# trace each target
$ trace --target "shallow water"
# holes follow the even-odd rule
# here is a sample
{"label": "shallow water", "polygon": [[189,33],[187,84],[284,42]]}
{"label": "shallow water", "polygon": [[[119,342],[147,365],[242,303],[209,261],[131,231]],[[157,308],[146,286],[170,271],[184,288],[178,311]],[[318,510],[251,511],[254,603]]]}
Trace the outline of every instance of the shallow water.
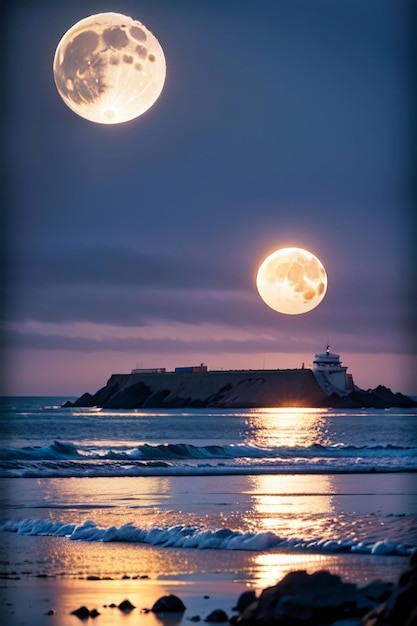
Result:
{"label": "shallow water", "polygon": [[3,404],[2,425],[8,436],[0,457],[0,506],[1,538],[0,559],[3,571],[25,576],[48,575],[119,577],[123,576],[182,577],[220,571],[248,584],[269,585],[290,569],[329,567],[352,580],[379,577],[394,581],[417,545],[417,460],[416,411],[395,410],[383,411],[281,410],[220,411],[102,411],[95,409],[60,409],[61,399],[14,399]]}

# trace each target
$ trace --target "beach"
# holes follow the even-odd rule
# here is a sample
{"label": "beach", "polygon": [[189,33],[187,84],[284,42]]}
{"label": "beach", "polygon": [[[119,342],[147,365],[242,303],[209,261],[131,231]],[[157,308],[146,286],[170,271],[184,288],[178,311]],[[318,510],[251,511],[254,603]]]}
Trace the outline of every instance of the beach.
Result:
{"label": "beach", "polygon": [[[169,614],[164,614],[163,621],[173,624],[186,623],[191,616],[199,615],[202,620],[213,610],[221,608],[231,615],[237,599],[236,592],[244,591],[244,586],[221,578],[216,582],[212,580],[198,581],[187,580],[179,581],[138,581],[126,580],[110,581],[50,580],[37,580],[9,583],[6,589],[2,588],[1,598],[2,616],[10,626],[25,625],[40,626],[51,623],[57,626],[80,623],[80,619],[70,613],[83,605],[91,609],[96,608],[100,614],[96,622],[102,626],[141,624],[152,626],[161,623],[161,614],[159,617],[152,612],[145,613],[142,609],[150,609],[157,599],[165,595],[174,594],[182,599],[187,609],[183,614],[177,614],[170,618]],[[127,598],[136,607],[129,612],[123,612],[117,606]],[[110,608],[110,604],[117,605]]]}
{"label": "beach", "polygon": [[[128,579],[129,574],[110,580],[105,579],[89,580],[68,576],[63,573],[48,578],[9,572],[9,578],[1,580],[0,595],[0,605],[4,623],[10,626],[42,626],[46,623],[61,626],[80,623],[79,617],[70,614],[81,606],[98,610],[97,625],[108,626],[139,624],[154,626],[162,623],[185,624],[198,615],[202,621],[213,611],[220,608],[230,617],[238,613],[233,610],[240,594],[249,589],[254,589],[258,596],[266,584],[272,585],[290,571],[305,570],[310,573],[323,569],[339,575],[346,581],[354,582],[359,585],[376,580],[396,582],[405,565],[404,561],[397,557],[355,557],[351,555],[304,555],[295,557],[290,554],[276,554],[271,558],[265,558],[265,564],[249,570],[235,570],[224,567],[224,555],[217,553],[207,558],[207,554],[200,555],[203,570],[211,570],[193,574],[161,575],[154,579],[137,578],[135,573]],[[186,608],[184,613],[171,615],[147,612],[159,598],[173,593],[182,600]],[[118,607],[124,600],[128,600],[136,607],[129,612],[122,612]],[[217,564],[217,570],[211,569]]]}
{"label": "beach", "polygon": [[[214,609],[223,609],[230,619],[240,593],[251,588],[257,594],[280,581],[288,572],[328,570],[348,582],[363,586],[375,580],[396,583],[417,546],[417,514],[415,412],[399,409],[388,411],[345,411],[301,409],[249,410],[106,411],[97,409],[63,409],[57,399],[20,399],[3,406],[3,430],[6,434],[0,465],[1,518],[0,522],[1,610],[7,626],[80,624],[80,618],[70,613],[82,606],[100,613],[93,621],[98,625],[188,623],[192,618],[204,620]],[[187,608],[178,615],[146,613],[161,596],[176,594]],[[128,614],[116,607],[126,599],[136,607]]]}
{"label": "beach", "polygon": [[[252,588],[259,595],[262,590],[275,584],[291,571],[304,570],[310,573],[325,569],[360,586],[376,580],[395,583],[407,565],[407,558],[397,554],[326,553],[323,549],[272,548],[241,550],[182,548],[174,545],[113,541],[69,540],[67,536],[51,536],[50,521],[61,519],[78,521],[95,520],[96,528],[105,520],[108,528],[122,528],[121,522],[149,518],[153,529],[159,526],[153,518],[157,510],[161,528],[175,532],[169,520],[174,514],[171,507],[178,507],[183,517],[189,510],[200,508],[204,517],[220,506],[224,511],[238,505],[238,491],[248,477],[235,477],[235,493],[231,482],[223,481],[223,493],[216,477],[184,477],[164,478],[166,492],[155,493],[160,479],[137,478],[138,496],[134,497],[132,478],[71,478],[72,490],[64,491],[61,479],[0,480],[3,491],[15,490],[14,513],[19,519],[23,509],[27,528],[21,532],[3,532],[0,551],[2,567],[0,606],[8,626],[31,626],[80,624],[80,619],[70,613],[82,606],[99,611],[96,623],[102,625],[134,624],[153,625],[162,623],[184,624],[198,615],[202,621],[215,609],[222,609],[230,617],[237,614],[233,609],[241,592]],[[334,526],[333,537],[344,527],[347,536],[359,521],[348,510],[362,511],[360,529],[374,523],[375,511],[384,512],[373,531],[383,546],[383,539],[393,538],[394,527],[397,539],[415,541],[413,491],[415,474],[337,475],[346,495],[322,494],[327,476],[274,476],[275,490],[292,495],[270,496],[269,506],[264,501],[263,521],[270,523],[275,515],[273,500],[281,501],[281,509],[295,508],[299,511],[297,535],[305,521],[322,518],[326,506],[335,511],[344,509],[344,513],[328,522]],[[160,597],[172,594],[179,596],[186,607],[184,613],[174,615],[146,613]],[[317,494],[296,494],[296,486],[307,482],[316,484]],[[217,522],[229,527],[237,510],[217,517]],[[89,494],[95,491],[107,504],[88,505]],[[136,607],[126,614],[116,607],[127,599]],[[39,494],[54,506],[39,506]],[[256,497],[270,484],[272,479],[268,476]],[[129,496],[129,509],[119,507]],[[147,480],[149,485],[145,500],[144,486]],[[80,483],[86,483],[86,491],[82,493]],[[109,496],[109,489],[114,490],[113,502]],[[365,509],[374,511],[368,516],[363,515]],[[358,481],[362,486],[362,495],[358,493]],[[32,507],[24,509],[23,499]],[[36,520],[32,527],[28,526],[30,520]],[[165,507],[165,520],[160,513]],[[200,484],[203,494],[196,491]]]}

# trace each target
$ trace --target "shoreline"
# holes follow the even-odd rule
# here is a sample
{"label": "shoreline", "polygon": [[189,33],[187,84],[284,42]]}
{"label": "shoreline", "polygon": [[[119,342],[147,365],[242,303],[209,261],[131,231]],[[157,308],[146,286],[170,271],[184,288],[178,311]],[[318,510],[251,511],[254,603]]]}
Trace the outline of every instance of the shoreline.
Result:
{"label": "shoreline", "polygon": [[[299,476],[352,476],[387,475],[391,474],[398,475],[417,474],[417,467],[406,467],[402,468],[388,467],[362,467],[349,470],[345,468],[330,467],[326,468],[299,468],[291,466],[289,469],[264,467],[249,468],[243,467],[234,467],[228,468],[223,465],[219,467],[201,468],[192,466],[188,468],[152,467],[146,466],[141,470],[140,466],[142,462],[138,461],[139,467],[129,473],[125,469],[119,474],[115,472],[111,474],[107,471],[92,473],[84,477],[91,479],[106,479],[111,478],[115,479],[146,478],[196,478],[200,477],[213,478],[225,476],[229,477],[264,476],[284,477]],[[0,480],[55,480],[76,479],[80,477],[49,470],[44,474],[40,473],[28,475],[6,474],[0,474]]]}
{"label": "shoreline", "polygon": [[[217,580],[189,580],[185,581],[171,580],[84,580],[68,578],[35,578],[10,581],[0,587],[0,609],[9,626],[43,626],[50,623],[54,626],[65,626],[73,624],[80,624],[80,618],[70,613],[82,606],[98,610],[97,624],[103,626],[143,624],[149,626],[160,625],[161,621],[155,613],[147,612],[160,597],[173,594],[182,599],[186,607],[185,612],[168,616],[171,623],[189,622],[190,618],[199,615],[202,621],[213,610],[222,608],[230,617],[234,614],[232,610],[240,594],[248,588],[242,583],[236,582],[219,575]],[[129,612],[122,612],[117,605],[128,599],[135,607]]]}
{"label": "shoreline", "polygon": [[[112,579],[91,576],[78,578],[64,573],[52,576],[41,574],[24,575],[13,572],[0,578],[0,611],[8,626],[68,626],[80,624],[80,618],[70,613],[83,606],[99,612],[94,622],[99,626],[132,626],[136,624],[144,626],[160,626],[161,622],[178,625],[196,621],[203,621],[211,612],[219,609],[224,611],[229,619],[238,614],[233,608],[243,592],[253,589],[258,597],[262,590],[276,584],[290,572],[305,570],[309,575],[325,570],[337,575],[345,582],[354,582],[358,587],[378,581],[397,584],[399,576],[407,567],[408,559],[345,555],[306,555],[282,554],[282,567],[276,562],[269,570],[270,581],[261,576],[256,582],[249,571],[221,571],[222,556],[219,552],[219,570],[202,573],[162,575],[156,578],[124,576]],[[157,614],[148,611],[160,597],[173,594],[180,598],[187,609],[183,613]],[[126,599],[136,607],[126,614],[117,606]]]}

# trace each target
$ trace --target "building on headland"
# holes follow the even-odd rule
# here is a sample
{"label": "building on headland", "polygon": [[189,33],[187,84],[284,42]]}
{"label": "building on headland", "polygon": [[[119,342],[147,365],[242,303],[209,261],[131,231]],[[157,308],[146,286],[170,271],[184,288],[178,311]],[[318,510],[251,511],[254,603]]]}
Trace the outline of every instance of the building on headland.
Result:
{"label": "building on headland", "polygon": [[313,363],[313,372],[319,385],[327,395],[331,395],[332,393],[336,393],[340,396],[347,395],[352,392],[354,387],[352,375],[347,373],[347,366],[342,366],[339,355],[330,352],[330,346],[327,344],[325,353],[316,353]]}
{"label": "building on headland", "polygon": [[[207,372],[208,370],[207,366],[202,363],[197,366],[186,366],[176,367],[174,371],[176,373],[198,373]],[[131,374],[157,374],[166,373],[166,367],[159,367],[157,368],[134,368],[131,370]]]}
{"label": "building on headland", "polygon": [[198,366],[194,366],[176,367],[175,369],[175,373],[200,373],[207,372],[208,370],[207,366],[202,363]]}
{"label": "building on headland", "polygon": [[[339,355],[331,352],[328,344],[324,353],[316,353],[314,358],[312,371],[317,382],[327,396],[335,393],[341,396],[347,395],[352,391],[354,387],[352,375],[347,373],[347,366],[342,366]],[[185,366],[175,367],[173,374],[202,373],[207,373],[212,376],[216,370],[209,372],[207,366],[202,363],[200,365],[194,366]],[[131,370],[131,375],[154,374],[162,374],[166,373],[166,368],[162,367],[156,368],[135,368]],[[229,370],[229,372],[237,372],[237,370]],[[305,369],[303,362],[301,369]],[[238,370],[243,373],[246,370]],[[220,370],[226,372],[228,370]]]}
{"label": "building on headland", "polygon": [[164,373],[166,372],[166,368],[162,367],[158,368],[135,368],[131,370],[131,374],[153,374]]}

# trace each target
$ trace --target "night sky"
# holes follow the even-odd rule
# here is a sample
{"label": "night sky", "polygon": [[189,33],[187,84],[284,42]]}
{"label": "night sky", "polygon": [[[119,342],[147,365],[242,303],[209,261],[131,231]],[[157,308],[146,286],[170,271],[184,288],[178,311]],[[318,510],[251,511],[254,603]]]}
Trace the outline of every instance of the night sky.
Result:
{"label": "night sky", "polygon": [[[411,178],[412,89],[411,2],[400,0],[192,0],[94,1],[16,0],[7,5],[3,70],[5,105],[6,259],[4,322],[6,370],[5,392],[18,395],[76,395],[102,387],[112,373],[129,372],[133,367],[173,367],[205,363],[209,369],[307,367],[328,342],[362,389],[382,383],[397,392],[416,393],[412,295],[413,201]],[[141,21],[160,40],[167,61],[167,78],[161,97],[149,111],[132,122],[110,126],[88,122],[68,109],[56,91],[51,67],[59,38],[76,22],[90,14],[107,11],[121,12]],[[329,282],[326,297],[316,309],[304,315],[282,315],[265,306],[255,288],[256,269],[267,254],[283,246],[303,246],[318,256],[326,268]]]}

